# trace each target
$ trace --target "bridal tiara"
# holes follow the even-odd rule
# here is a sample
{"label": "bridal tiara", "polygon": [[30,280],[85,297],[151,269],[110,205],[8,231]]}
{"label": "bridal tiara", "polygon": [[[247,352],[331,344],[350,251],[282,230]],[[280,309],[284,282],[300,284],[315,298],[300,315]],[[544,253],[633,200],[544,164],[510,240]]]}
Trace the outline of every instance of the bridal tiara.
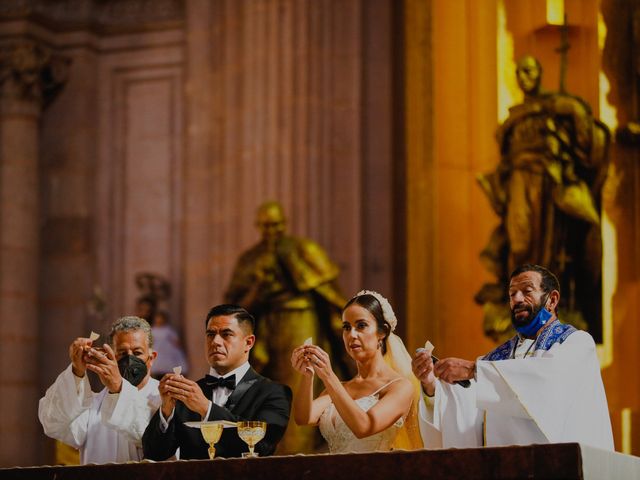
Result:
{"label": "bridal tiara", "polygon": [[388,300],[383,296],[377,292],[368,290],[361,290],[352,298],[355,298],[364,295],[370,295],[374,297],[380,303],[383,313],[383,317],[386,322],[390,325],[392,331],[394,331],[397,325],[397,319],[391,306]]}

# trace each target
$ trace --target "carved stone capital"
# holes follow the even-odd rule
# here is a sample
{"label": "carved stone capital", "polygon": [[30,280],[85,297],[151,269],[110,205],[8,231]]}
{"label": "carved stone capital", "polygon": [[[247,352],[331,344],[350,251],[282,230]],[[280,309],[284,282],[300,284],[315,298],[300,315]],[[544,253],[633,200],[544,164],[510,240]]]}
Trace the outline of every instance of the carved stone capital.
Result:
{"label": "carved stone capital", "polygon": [[0,95],[5,98],[37,102],[45,106],[49,103],[66,82],[70,63],[69,59],[53,52],[50,48],[33,41],[22,41],[0,46]]}
{"label": "carved stone capital", "polygon": [[0,0],[0,20],[28,19],[49,27],[54,27],[56,31],[72,31],[84,29],[100,33],[119,33],[145,31],[168,28],[179,26],[184,22],[185,14],[185,0],[28,0]]}

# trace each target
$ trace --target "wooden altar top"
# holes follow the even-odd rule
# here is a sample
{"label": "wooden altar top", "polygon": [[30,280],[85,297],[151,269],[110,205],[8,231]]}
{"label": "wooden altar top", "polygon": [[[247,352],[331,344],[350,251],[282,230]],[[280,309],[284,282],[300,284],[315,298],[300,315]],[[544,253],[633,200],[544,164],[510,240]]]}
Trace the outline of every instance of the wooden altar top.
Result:
{"label": "wooden altar top", "polygon": [[[619,478],[628,478],[630,471],[640,473],[640,458],[585,447],[575,443],[542,445],[386,452],[382,453],[301,455],[243,459],[224,459],[154,462],[76,466],[52,466],[0,469],[0,479],[54,479],[58,480],[87,479],[95,480],[192,479],[200,478],[215,479],[279,479],[331,480],[428,478],[432,480],[457,479],[511,479],[515,478],[548,479]],[[593,457],[589,462],[598,470],[586,476],[584,472],[585,457]],[[621,463],[626,469],[620,469]]]}

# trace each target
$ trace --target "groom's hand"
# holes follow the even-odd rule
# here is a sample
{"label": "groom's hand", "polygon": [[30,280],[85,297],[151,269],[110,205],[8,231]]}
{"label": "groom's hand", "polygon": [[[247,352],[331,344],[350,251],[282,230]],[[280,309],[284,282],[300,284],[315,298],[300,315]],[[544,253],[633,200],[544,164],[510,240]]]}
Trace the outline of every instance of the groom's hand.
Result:
{"label": "groom's hand", "polygon": [[159,386],[159,391],[161,398],[162,403],[161,405],[162,413],[165,419],[169,418],[174,410],[175,406],[175,398],[173,398],[169,392],[169,388],[168,383],[169,379],[170,379],[176,375],[173,373],[167,373],[161,378]]}
{"label": "groom's hand", "polygon": [[209,401],[205,396],[200,387],[197,383],[180,375],[174,375],[166,380],[166,390],[171,397],[184,403],[188,409],[200,414],[203,418],[207,413],[209,406]]}

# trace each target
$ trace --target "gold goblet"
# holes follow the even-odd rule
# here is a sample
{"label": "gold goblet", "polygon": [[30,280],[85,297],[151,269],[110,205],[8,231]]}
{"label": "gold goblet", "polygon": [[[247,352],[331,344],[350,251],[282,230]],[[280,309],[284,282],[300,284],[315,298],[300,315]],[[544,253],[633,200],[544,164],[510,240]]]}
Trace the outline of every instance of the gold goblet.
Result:
{"label": "gold goblet", "polygon": [[218,442],[222,434],[224,428],[222,423],[207,423],[203,422],[200,426],[201,433],[204,439],[209,445],[209,449],[208,451],[210,459],[214,459],[216,450],[214,444]]}
{"label": "gold goblet", "polygon": [[242,457],[258,457],[258,454],[254,452],[254,447],[266,434],[267,423],[263,421],[241,421],[237,423],[238,436],[249,446],[249,452],[243,452]]}

